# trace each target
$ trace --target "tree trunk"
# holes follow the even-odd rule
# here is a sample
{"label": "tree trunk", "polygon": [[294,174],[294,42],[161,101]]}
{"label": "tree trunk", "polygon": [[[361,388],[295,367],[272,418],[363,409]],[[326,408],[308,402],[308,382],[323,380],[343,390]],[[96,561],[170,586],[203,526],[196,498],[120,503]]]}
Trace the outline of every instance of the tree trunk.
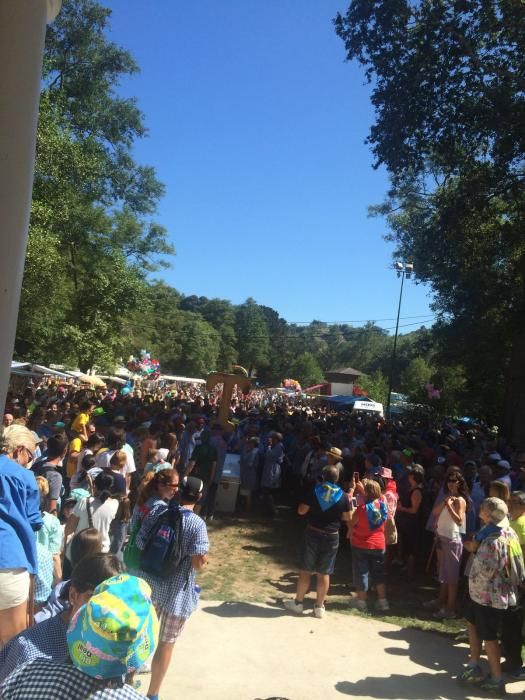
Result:
{"label": "tree trunk", "polygon": [[514,336],[509,367],[506,378],[505,397],[503,412],[503,431],[508,440],[521,449],[525,449],[525,329],[518,329]]}

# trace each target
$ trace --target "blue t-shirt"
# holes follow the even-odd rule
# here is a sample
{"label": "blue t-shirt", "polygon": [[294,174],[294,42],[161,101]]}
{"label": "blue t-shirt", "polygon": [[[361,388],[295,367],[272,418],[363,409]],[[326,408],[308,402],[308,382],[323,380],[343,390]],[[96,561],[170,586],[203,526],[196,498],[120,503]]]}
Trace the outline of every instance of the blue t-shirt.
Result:
{"label": "blue t-shirt", "polygon": [[4,455],[0,455],[0,570],[5,569],[20,568],[28,570],[32,574],[36,573],[37,567],[36,540],[34,532],[40,529],[42,522],[39,493],[34,474]]}

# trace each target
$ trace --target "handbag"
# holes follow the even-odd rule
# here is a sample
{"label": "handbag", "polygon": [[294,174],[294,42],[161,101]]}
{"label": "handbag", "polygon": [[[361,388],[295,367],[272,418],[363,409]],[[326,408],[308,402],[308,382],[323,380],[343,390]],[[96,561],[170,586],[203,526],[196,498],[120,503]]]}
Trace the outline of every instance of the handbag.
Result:
{"label": "handbag", "polygon": [[385,536],[385,541],[387,546],[397,544],[398,538],[397,528],[395,522],[393,518],[389,517],[385,522],[384,530]]}
{"label": "handbag", "polygon": [[127,569],[130,570],[136,570],[140,568],[142,552],[138,548],[136,544],[136,539],[142,524],[140,518],[139,518],[132,529],[123,552],[123,559]]}

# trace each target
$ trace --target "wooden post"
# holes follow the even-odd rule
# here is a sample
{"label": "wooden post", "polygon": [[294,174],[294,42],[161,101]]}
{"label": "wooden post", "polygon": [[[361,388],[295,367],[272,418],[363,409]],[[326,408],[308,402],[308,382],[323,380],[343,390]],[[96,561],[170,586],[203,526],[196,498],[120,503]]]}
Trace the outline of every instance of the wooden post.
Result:
{"label": "wooden post", "polygon": [[251,386],[250,379],[242,375],[216,372],[212,372],[207,376],[206,387],[208,391],[212,390],[216,385],[222,383],[223,387],[222,395],[218,415],[218,421],[225,432],[233,432],[235,428],[234,424],[229,419],[229,409],[234,387],[238,386],[244,393],[248,393]]}

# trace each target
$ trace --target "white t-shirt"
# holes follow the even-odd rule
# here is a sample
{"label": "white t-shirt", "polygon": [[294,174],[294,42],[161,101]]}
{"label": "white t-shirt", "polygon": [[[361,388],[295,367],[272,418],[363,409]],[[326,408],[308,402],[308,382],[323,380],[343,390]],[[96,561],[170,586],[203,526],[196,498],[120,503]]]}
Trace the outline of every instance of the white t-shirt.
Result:
{"label": "white t-shirt", "polygon": [[83,458],[88,455],[93,455],[93,451],[89,448],[85,448],[80,451],[80,452],[77,458],[77,472],[81,470]]}
{"label": "white t-shirt", "polygon": [[[102,535],[102,553],[108,553],[110,546],[109,529],[118,509],[119,501],[114,498],[109,498],[102,504],[98,498],[94,497],[90,497],[91,508],[93,517],[93,527],[97,529]],[[78,532],[89,527],[86,499],[81,499],[75,506],[73,513],[80,520],[75,531]]]}
{"label": "white t-shirt", "polygon": [[[127,475],[128,475],[136,471],[136,468],[132,448],[126,443],[122,449],[122,450],[126,455],[126,463],[119,471],[125,479]],[[107,450],[98,453],[95,458],[95,467],[102,470],[110,467],[110,460],[117,450]]]}

